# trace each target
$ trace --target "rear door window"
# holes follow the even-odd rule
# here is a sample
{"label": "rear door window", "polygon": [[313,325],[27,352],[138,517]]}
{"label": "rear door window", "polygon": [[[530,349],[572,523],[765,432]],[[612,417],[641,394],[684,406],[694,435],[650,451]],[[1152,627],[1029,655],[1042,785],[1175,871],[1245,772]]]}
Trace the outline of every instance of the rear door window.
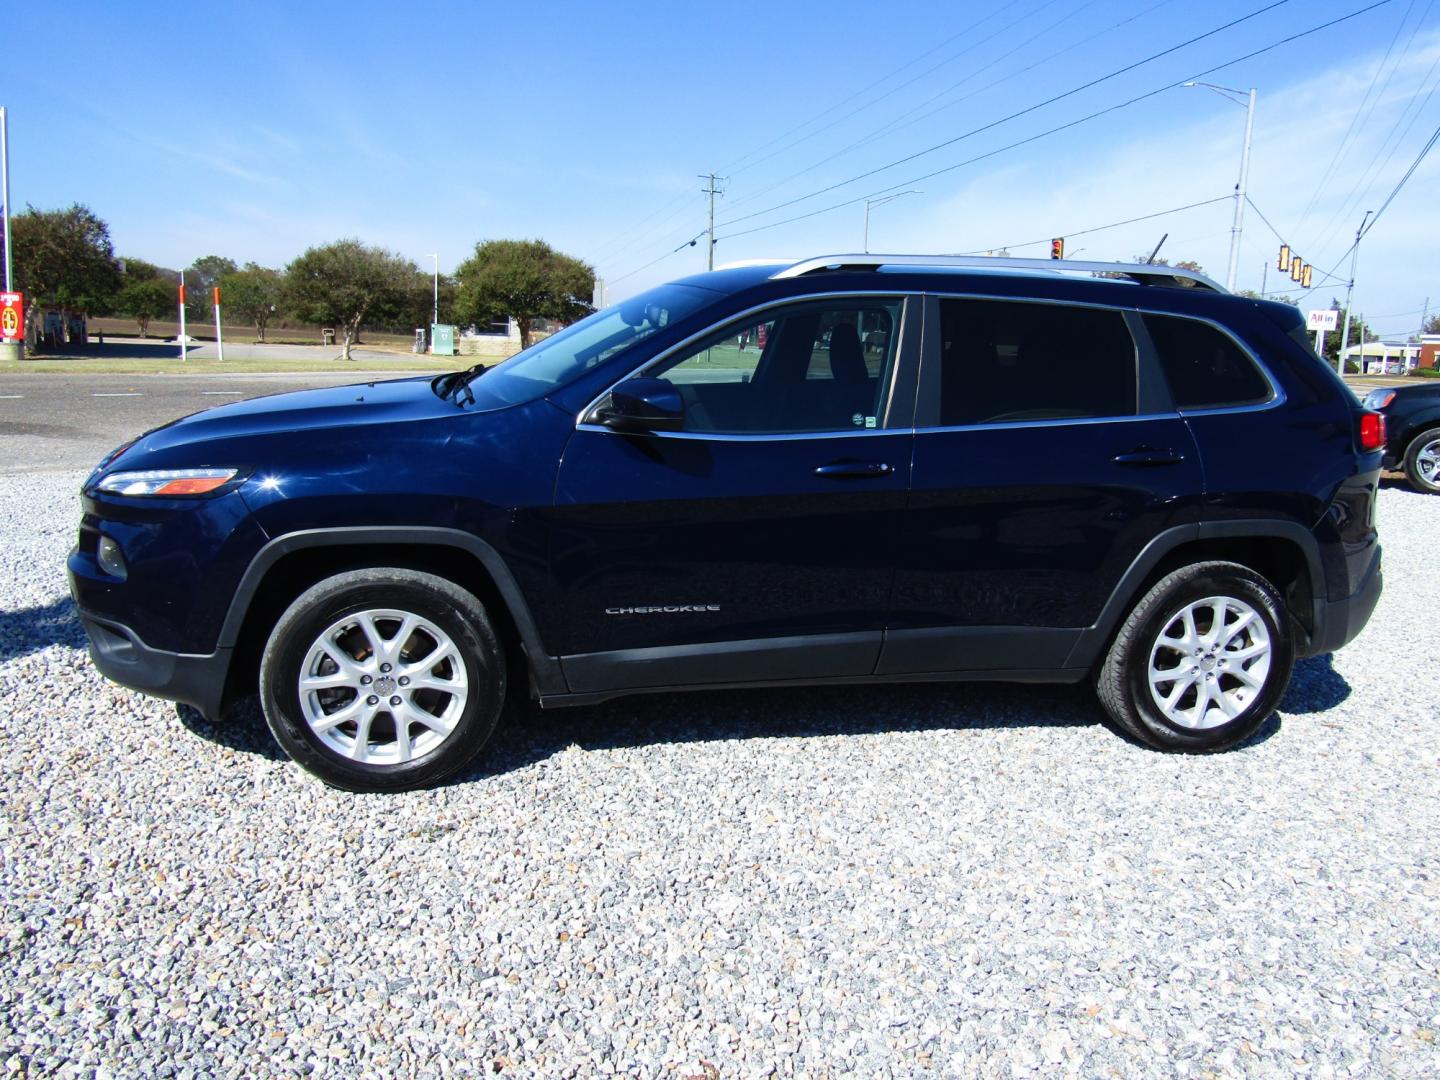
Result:
{"label": "rear door window", "polygon": [[1272,389],[1253,361],[1231,337],[1210,324],[1188,318],[1146,314],[1144,320],[1176,406],[1182,410],[1232,407],[1262,403],[1271,399]]}
{"label": "rear door window", "polygon": [[1133,416],[1137,410],[1137,351],[1121,312],[1062,304],[973,299],[941,299],[940,424],[947,426]]}

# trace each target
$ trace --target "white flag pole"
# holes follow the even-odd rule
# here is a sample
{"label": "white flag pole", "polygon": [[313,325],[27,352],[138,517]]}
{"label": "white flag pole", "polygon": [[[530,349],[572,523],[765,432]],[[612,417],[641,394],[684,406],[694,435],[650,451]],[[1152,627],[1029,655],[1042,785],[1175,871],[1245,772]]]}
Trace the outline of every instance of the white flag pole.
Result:
{"label": "white flag pole", "polygon": [[223,340],[221,321],[221,304],[220,300],[221,294],[220,289],[217,285],[213,290],[217,343],[218,359],[222,362],[224,361]]}
{"label": "white flag pole", "polygon": [[180,327],[179,336],[179,354],[182,361],[186,360],[186,323],[184,270],[179,272],[179,323]]}

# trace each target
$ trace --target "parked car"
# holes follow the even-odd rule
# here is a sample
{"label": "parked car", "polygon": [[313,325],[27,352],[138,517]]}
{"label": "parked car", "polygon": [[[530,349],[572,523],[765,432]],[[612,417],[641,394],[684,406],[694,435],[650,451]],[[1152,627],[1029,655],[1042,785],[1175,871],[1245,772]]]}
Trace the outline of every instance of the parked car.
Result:
{"label": "parked car", "polygon": [[1383,459],[1383,468],[1403,470],[1412,487],[1423,493],[1440,495],[1440,383],[1411,387],[1379,388],[1370,392],[1364,402],[1366,408],[1376,410],[1386,417],[1388,434]]}
{"label": "parked car", "polygon": [[1111,720],[1136,739],[1164,750],[1217,751],[1247,740],[1277,707],[1297,657],[1339,649],[1365,625],[1382,587],[1374,505],[1385,427],[1314,354],[1295,308],[1232,296],[1201,275],[1162,266],[848,255],[717,270],[661,286],[576,323],[495,368],[292,393],[222,406],[158,428],[107,456],[84,484],[79,542],[68,564],[95,665],[114,680],[221,716],[236,697],[258,692],[271,731],[288,754],[327,783],[354,790],[400,790],[434,783],[462,768],[486,744],[507,700],[578,706],[618,695],[710,687],[966,680],[1092,682]]}

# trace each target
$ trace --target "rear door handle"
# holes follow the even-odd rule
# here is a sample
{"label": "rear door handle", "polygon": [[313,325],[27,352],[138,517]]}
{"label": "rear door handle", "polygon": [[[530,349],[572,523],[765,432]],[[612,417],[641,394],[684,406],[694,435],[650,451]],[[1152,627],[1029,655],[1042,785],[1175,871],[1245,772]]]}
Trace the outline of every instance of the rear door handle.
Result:
{"label": "rear door handle", "polygon": [[1184,455],[1168,448],[1155,448],[1144,446],[1116,454],[1111,460],[1117,464],[1139,466],[1162,466],[1178,464],[1184,460]]}
{"label": "rear door handle", "polygon": [[816,467],[813,474],[820,477],[845,479],[882,477],[892,472],[892,467],[885,463],[836,462]]}

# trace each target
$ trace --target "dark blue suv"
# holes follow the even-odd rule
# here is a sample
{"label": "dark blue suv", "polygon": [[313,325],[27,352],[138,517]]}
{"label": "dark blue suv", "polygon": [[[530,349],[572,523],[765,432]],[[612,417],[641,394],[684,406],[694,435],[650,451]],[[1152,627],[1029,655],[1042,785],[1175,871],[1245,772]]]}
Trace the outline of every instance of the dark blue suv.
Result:
{"label": "dark blue suv", "polygon": [[230,700],[258,691],[270,728],[287,753],[328,783],[358,791],[430,785],[464,765],[483,747],[508,699],[558,706],[681,688],[941,680],[1092,681],[1115,724],[1160,749],[1211,752],[1246,740],[1277,706],[1297,657],[1339,649],[1365,625],[1381,589],[1374,505],[1385,428],[1313,354],[1295,308],[1231,296],[1201,276],[1162,266],[863,255],[728,268],[670,283],[591,316],[492,369],[292,393],[220,407],[163,426],[110,454],[87,480],[70,581],[98,668],[114,680],[221,716]]}

